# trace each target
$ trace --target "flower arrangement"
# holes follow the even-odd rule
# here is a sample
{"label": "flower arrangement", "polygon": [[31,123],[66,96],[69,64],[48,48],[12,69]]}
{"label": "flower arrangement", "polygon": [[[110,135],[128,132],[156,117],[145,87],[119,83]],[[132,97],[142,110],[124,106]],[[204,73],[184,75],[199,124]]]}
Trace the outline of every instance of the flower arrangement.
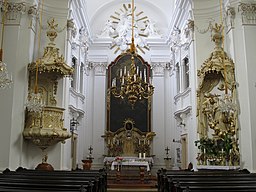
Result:
{"label": "flower arrangement", "polygon": [[231,152],[233,149],[232,144],[232,140],[230,136],[228,135],[224,135],[223,138],[217,138],[219,139],[213,138],[203,137],[196,141],[195,142],[195,146],[200,150],[200,154],[199,152],[197,158],[199,164],[203,163],[204,164],[208,161],[212,164],[218,165],[220,164],[224,164],[225,161],[229,161],[230,159]]}
{"label": "flower arrangement", "polygon": [[121,157],[117,156],[115,159],[116,162],[121,163],[122,163],[123,159],[123,157]]}

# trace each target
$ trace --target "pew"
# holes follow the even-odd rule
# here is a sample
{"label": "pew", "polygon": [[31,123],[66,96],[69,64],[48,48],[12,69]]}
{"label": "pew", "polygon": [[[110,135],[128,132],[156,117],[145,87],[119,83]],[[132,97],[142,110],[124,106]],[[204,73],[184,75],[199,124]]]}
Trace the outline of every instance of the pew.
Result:
{"label": "pew", "polygon": [[22,169],[18,169],[15,171],[9,171],[7,170],[0,174],[0,191],[7,191],[5,192],[12,191],[14,192],[19,191],[29,191],[36,192],[55,191],[76,192],[80,191],[85,192],[106,192],[107,188],[107,175],[104,169],[100,170],[62,171],[43,171]]}
{"label": "pew", "polygon": [[174,191],[172,192],[195,191],[217,191],[215,192],[224,191],[256,191],[256,174],[250,173],[246,170],[240,171],[241,170],[229,171],[199,171],[193,172],[181,170],[166,170],[162,169],[157,171],[158,187],[158,191],[161,192]]}

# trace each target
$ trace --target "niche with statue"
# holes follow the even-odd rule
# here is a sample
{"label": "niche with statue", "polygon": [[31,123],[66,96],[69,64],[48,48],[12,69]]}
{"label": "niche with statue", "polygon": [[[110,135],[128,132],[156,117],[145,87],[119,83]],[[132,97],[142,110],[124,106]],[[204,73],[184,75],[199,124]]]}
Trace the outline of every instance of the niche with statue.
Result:
{"label": "niche with statue", "polygon": [[194,143],[199,148],[197,157],[198,165],[211,165],[234,166],[239,166],[240,160],[238,132],[238,114],[236,90],[236,85],[234,69],[234,64],[232,60],[223,49],[223,37],[222,33],[223,29],[223,25],[215,24],[212,28],[212,40],[215,44],[215,47],[209,58],[204,62],[200,70],[198,70],[198,74],[199,86],[197,92],[197,111],[198,129],[199,139]]}

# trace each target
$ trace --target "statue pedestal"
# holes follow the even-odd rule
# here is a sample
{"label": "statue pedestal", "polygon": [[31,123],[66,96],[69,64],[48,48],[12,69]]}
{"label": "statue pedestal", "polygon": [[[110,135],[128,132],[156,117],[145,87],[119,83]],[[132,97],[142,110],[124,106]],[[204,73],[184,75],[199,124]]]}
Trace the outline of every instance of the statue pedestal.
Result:
{"label": "statue pedestal", "polygon": [[92,165],[92,159],[84,159],[86,160],[82,160],[83,164],[83,169],[86,170],[90,170]]}
{"label": "statue pedestal", "polygon": [[164,159],[166,167],[166,169],[171,169],[171,158],[168,157],[164,158]]}

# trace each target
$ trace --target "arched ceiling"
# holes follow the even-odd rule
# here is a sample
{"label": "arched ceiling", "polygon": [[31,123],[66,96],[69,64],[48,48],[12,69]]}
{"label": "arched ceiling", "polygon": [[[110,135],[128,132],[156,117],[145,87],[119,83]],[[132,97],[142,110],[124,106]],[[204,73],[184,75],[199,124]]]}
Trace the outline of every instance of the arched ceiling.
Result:
{"label": "arched ceiling", "polygon": [[[90,27],[91,34],[93,39],[97,37],[101,32],[107,20],[109,20],[111,15],[115,15],[115,11],[120,11],[121,8],[123,8],[123,4],[127,4],[131,3],[131,0],[86,0],[86,8],[87,16]],[[175,0],[135,0],[136,11],[143,11],[143,16],[147,16],[150,19],[154,21],[159,32],[162,36],[162,39],[166,37],[169,31],[169,26],[171,19],[172,13],[174,8]]]}

